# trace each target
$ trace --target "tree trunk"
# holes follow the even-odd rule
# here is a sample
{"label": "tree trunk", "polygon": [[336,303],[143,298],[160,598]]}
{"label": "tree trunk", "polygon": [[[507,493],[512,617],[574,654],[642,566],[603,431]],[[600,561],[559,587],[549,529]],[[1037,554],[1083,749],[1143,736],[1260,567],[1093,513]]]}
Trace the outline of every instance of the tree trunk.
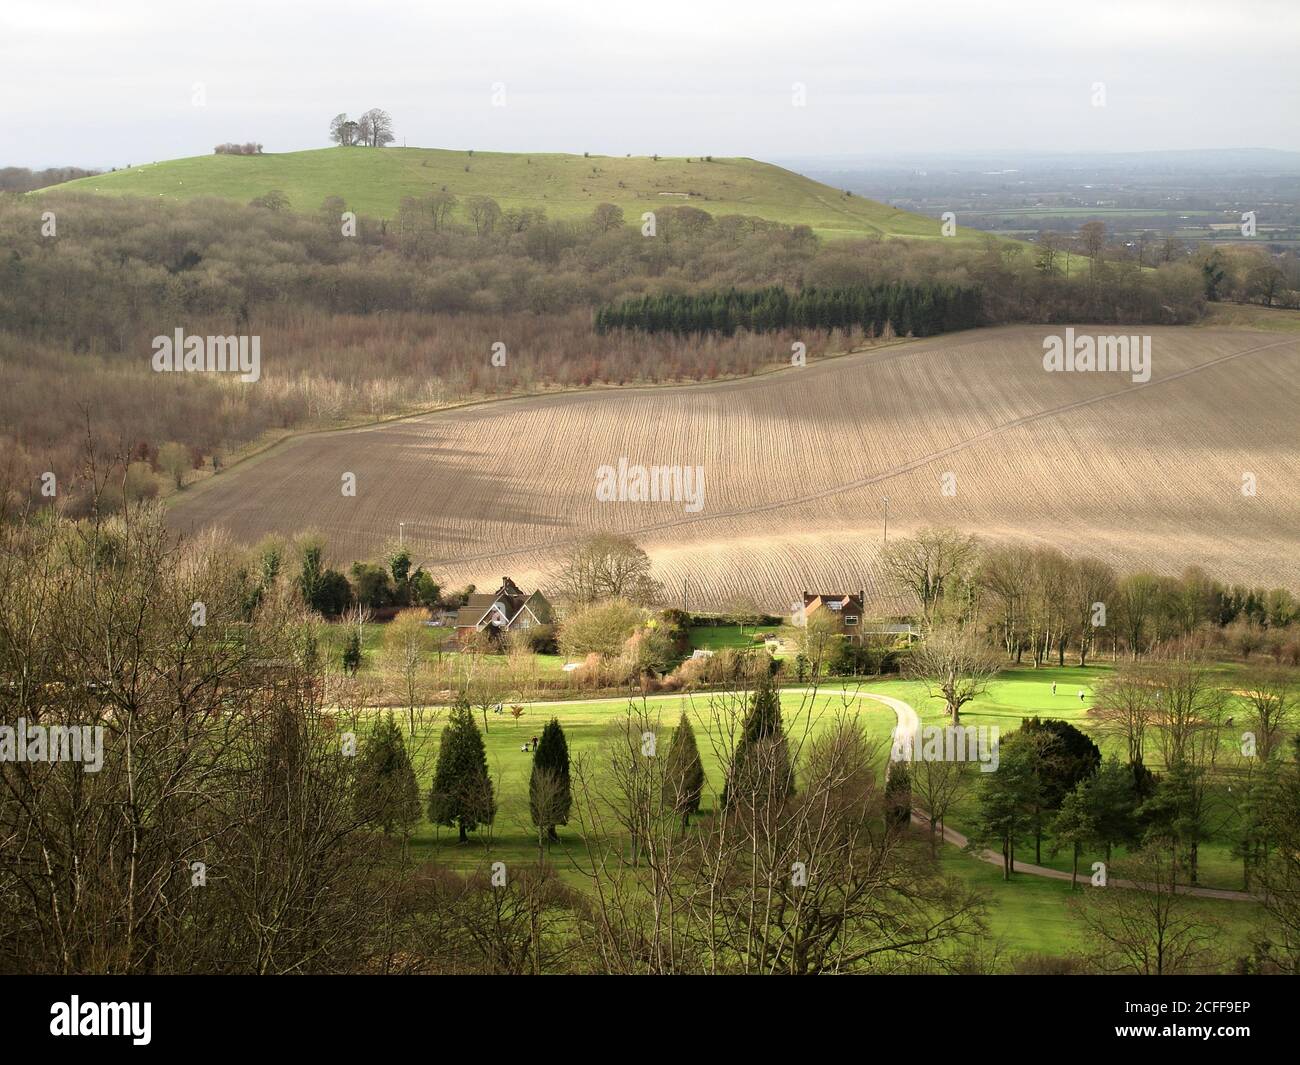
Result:
{"label": "tree trunk", "polygon": [[1077,881],[1078,863],[1080,848],[1078,843],[1076,842],[1073,849],[1073,861],[1071,887],[1072,891],[1076,890]]}
{"label": "tree trunk", "polygon": [[458,822],[459,830],[459,842],[466,843],[468,839],[466,829],[463,821]]}

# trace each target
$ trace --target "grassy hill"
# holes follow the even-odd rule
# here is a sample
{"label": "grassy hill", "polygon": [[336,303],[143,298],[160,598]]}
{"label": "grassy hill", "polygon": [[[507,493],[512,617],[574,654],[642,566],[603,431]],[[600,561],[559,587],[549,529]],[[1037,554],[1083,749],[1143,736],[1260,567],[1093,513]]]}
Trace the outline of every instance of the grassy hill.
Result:
{"label": "grassy hill", "polygon": [[[445,189],[460,197],[489,195],[504,207],[544,208],[552,218],[585,216],[602,201],[622,206],[629,223],[659,206],[688,204],[714,214],[745,214],[790,224],[807,224],[823,237],[895,236],[939,240],[939,221],[845,193],[779,167],[747,158],[701,159],[474,152],[415,148],[329,148],[258,156],[210,155],[141,165],[60,185],[58,189],[176,199],[211,196],[245,202],[275,189],[285,193],[295,211],[315,211],[326,197],[340,195],[352,210],[371,216],[393,217],[402,198]],[[956,239],[979,239],[978,232],[960,227]]]}

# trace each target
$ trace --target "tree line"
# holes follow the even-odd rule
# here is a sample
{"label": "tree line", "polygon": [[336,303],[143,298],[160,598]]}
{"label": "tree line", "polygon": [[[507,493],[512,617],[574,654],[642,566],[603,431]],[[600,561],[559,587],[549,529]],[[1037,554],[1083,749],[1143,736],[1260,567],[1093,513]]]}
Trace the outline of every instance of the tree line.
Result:
{"label": "tree line", "polygon": [[755,333],[807,327],[825,329],[859,328],[874,335],[889,331],[899,335],[925,336],[980,325],[981,296],[975,287],[928,283],[893,282],[865,286],[803,289],[793,293],[777,285],[749,291],[733,289],[690,294],[674,293],[643,296],[596,309],[595,329],[602,334],[614,329],[630,329],[648,333],[671,332],[677,335],[715,333],[731,336],[740,328]]}
{"label": "tree line", "polygon": [[885,575],[893,590],[911,604],[922,627],[972,626],[1017,665],[1027,656],[1035,667],[1054,661],[1063,666],[1068,653],[1082,666],[1101,649],[1136,660],[1164,648],[1227,650],[1245,659],[1262,650],[1281,662],[1300,663],[1300,599],[1293,590],[1224,583],[1196,565],[1176,576],[1142,571],[1121,573],[1107,561],[1091,557],[1072,557],[1053,547],[984,541],[949,528],[931,528],[891,542],[881,559]]}

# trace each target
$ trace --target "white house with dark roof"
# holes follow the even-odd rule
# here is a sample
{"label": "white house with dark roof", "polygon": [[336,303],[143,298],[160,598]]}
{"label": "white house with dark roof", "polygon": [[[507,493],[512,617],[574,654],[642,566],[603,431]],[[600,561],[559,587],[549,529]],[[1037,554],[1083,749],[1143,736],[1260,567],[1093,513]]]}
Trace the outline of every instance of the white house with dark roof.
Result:
{"label": "white house with dark roof", "polygon": [[526,630],[538,625],[550,624],[553,618],[551,607],[542,592],[525,593],[508,577],[503,577],[500,587],[493,593],[472,593],[466,604],[458,610],[454,624],[459,635],[490,630],[503,633]]}

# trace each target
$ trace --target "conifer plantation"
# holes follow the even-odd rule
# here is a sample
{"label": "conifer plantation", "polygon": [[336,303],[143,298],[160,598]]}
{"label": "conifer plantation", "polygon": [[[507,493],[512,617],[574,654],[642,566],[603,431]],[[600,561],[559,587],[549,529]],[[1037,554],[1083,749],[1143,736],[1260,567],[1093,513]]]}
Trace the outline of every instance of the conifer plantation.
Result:
{"label": "conifer plantation", "polygon": [[733,336],[739,328],[756,334],[792,328],[843,330],[857,328],[874,337],[888,331],[900,336],[925,336],[978,326],[981,319],[981,299],[977,288],[934,284],[891,283],[866,286],[822,289],[811,287],[794,292],[778,287],[746,291],[733,289],[693,294],[668,294],[642,297],[596,310],[595,325],[598,334],[621,328],[649,333],[670,332],[679,336],[708,333]]}

